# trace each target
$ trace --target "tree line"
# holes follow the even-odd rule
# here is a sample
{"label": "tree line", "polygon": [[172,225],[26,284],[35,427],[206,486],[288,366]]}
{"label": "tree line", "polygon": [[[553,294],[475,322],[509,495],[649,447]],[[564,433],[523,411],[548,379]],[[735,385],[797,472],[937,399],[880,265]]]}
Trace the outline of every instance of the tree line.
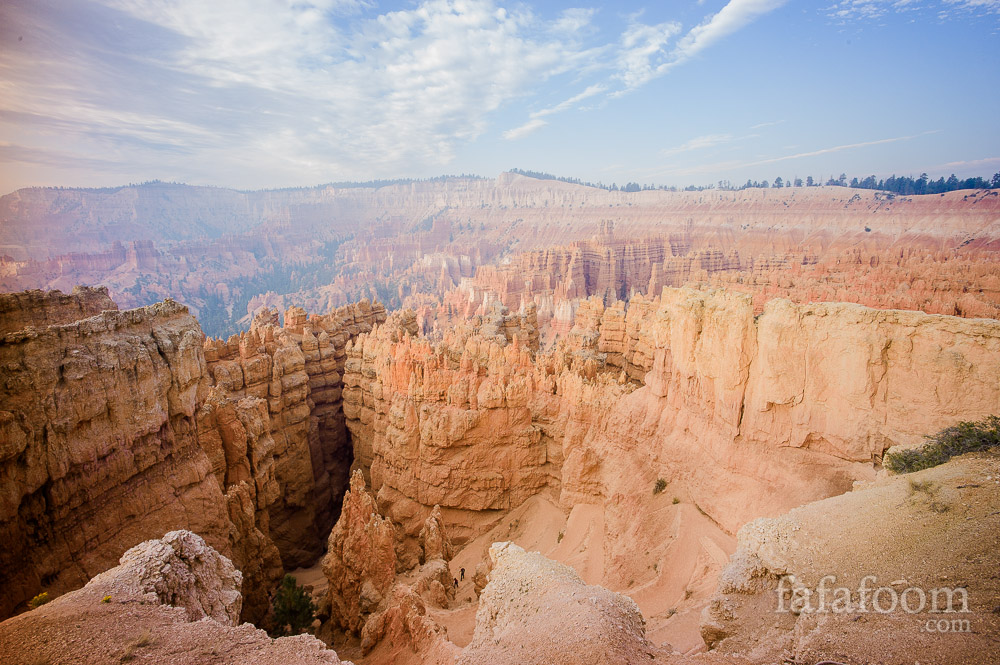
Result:
{"label": "tree line", "polygon": [[785,182],[780,176],[774,180],[773,185],[766,180],[762,181],[748,180],[744,185],[734,186],[729,180],[719,180],[717,189],[733,191],[755,188],[810,187],[824,185],[885,191],[903,195],[937,194],[962,189],[1000,189],[1000,173],[996,173],[990,180],[978,176],[960,180],[954,173],[947,178],[941,177],[937,180],[931,180],[926,172],[917,177],[893,175],[887,178],[879,179],[872,175],[860,179],[855,177],[848,182],[846,174],[842,173],[838,178],[831,177],[824,183],[809,176],[804,181],[798,177]]}

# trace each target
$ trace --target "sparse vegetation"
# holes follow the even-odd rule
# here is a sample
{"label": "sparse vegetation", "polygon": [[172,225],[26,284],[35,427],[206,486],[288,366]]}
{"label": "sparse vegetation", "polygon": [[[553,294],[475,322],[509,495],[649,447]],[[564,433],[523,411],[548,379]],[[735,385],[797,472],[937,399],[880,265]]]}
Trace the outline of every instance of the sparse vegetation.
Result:
{"label": "sparse vegetation", "polygon": [[51,600],[47,592],[41,592],[30,600],[28,603],[29,608],[33,610],[47,603]]}
{"label": "sparse vegetation", "polygon": [[665,479],[659,478],[655,483],[653,491],[654,494],[658,494],[662,492],[666,489],[668,483]]}
{"label": "sparse vegetation", "polygon": [[311,625],[314,620],[314,615],[316,608],[308,594],[303,587],[298,584],[292,575],[285,575],[274,601],[274,627],[270,632],[277,636],[298,634]]}
{"label": "sparse vegetation", "polygon": [[966,453],[985,450],[994,446],[1000,445],[1000,417],[993,415],[978,421],[964,421],[926,437],[930,441],[920,448],[903,450],[885,455],[883,459],[883,466],[894,474],[911,473],[943,464],[953,457]]}
{"label": "sparse vegetation", "polygon": [[128,662],[136,658],[136,651],[153,643],[153,637],[150,629],[146,628],[138,637],[128,643],[125,650],[120,659],[120,662]]}

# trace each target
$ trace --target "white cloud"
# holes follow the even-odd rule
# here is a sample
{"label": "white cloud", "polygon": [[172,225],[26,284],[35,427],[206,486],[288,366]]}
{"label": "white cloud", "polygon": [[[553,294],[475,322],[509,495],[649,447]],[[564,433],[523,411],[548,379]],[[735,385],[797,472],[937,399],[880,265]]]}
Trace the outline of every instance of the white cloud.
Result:
{"label": "white cloud", "polygon": [[622,34],[622,45],[617,58],[619,76],[628,89],[634,89],[657,77],[665,70],[660,70],[666,64],[667,52],[665,48],[670,39],[680,32],[681,24],[674,22],[666,22],[655,25],[649,25],[634,23]]}
{"label": "white cloud", "polygon": [[365,174],[408,171],[415,165],[443,166],[453,158],[456,144],[476,139],[485,129],[491,113],[555,75],[585,66],[591,53],[571,33],[584,27],[594,12],[587,10],[567,10],[555,22],[545,23],[526,9],[504,9],[491,0],[425,0],[413,8],[343,23],[330,20],[330,13],[359,12],[371,3],[332,0],[295,1],[289,0],[181,0],[169,4],[150,0],[104,0],[108,4],[136,18],[174,32],[184,40],[167,66],[202,79],[215,88],[244,89],[251,98],[254,90],[270,95],[264,132],[249,137],[248,150],[266,150],[269,158],[294,170],[308,169],[319,180],[327,173],[344,174],[345,169],[362,169]]}
{"label": "white cloud", "polygon": [[531,113],[529,121],[520,126],[503,132],[502,137],[507,140],[517,140],[548,124],[548,122],[541,120],[541,118],[563,112],[583,100],[599,94],[605,91],[606,87],[600,84],[595,84],[590,86],[583,91],[554,106],[542,109]]}
{"label": "white cloud", "polygon": [[730,134],[713,134],[693,138],[684,143],[679,146],[661,151],[661,155],[665,156],[669,156],[711,147],[731,142],[735,138]]}
{"label": "white cloud", "polygon": [[759,17],[784,5],[788,0],[730,0],[730,2],[711,18],[694,28],[680,40],[674,52],[675,59],[679,61],[693,56],[719,40],[734,33]]}
{"label": "white cloud", "polygon": [[546,126],[548,122],[539,118],[533,118],[520,126],[503,132],[503,138],[509,140],[516,140],[524,137],[530,134],[540,128]]}
{"label": "white cloud", "polygon": [[924,10],[933,11],[935,16],[940,19],[952,18],[955,14],[971,16],[1000,13],[1000,0],[906,0],[842,0],[831,5],[824,10],[828,16],[841,22],[879,19],[892,12],[898,13]]}

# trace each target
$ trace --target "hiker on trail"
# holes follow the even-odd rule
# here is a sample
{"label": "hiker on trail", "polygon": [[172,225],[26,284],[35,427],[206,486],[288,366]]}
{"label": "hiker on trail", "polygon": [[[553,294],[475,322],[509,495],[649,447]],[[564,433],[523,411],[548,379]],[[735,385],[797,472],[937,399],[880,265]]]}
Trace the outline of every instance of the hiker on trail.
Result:
{"label": "hiker on trail", "polygon": [[459,581],[457,578],[453,578],[454,583],[454,587],[457,589],[459,586]]}
{"label": "hiker on trail", "polygon": [[464,581],[465,569],[464,567],[460,569],[460,578],[463,582]]}

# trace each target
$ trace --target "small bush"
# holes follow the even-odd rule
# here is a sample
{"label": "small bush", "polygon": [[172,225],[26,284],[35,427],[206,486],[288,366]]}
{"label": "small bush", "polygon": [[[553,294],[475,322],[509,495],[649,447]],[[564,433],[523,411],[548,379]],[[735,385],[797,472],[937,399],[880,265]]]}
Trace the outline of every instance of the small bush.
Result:
{"label": "small bush", "polygon": [[666,489],[668,483],[664,478],[658,478],[654,486],[653,493],[658,494],[662,492]]}
{"label": "small bush", "polygon": [[102,598],[101,603],[107,604],[111,602],[112,598],[110,595],[107,595]]}
{"label": "small bush", "polygon": [[565,532],[563,531],[559,531],[557,537],[557,543],[560,543],[564,537],[565,536]]}
{"label": "small bush", "polygon": [[993,415],[978,421],[965,421],[944,429],[933,435],[927,435],[928,443],[917,449],[908,449],[886,454],[883,459],[883,466],[891,472],[897,474],[910,473],[940,465],[954,457],[968,452],[981,451],[1000,444],[1000,417]]}
{"label": "small bush", "polygon": [[303,587],[298,585],[294,577],[290,575],[285,575],[274,602],[274,615],[275,627],[272,632],[277,635],[289,634],[285,631],[290,628],[290,634],[294,635],[298,634],[304,629],[310,626],[314,620],[315,606]]}
{"label": "small bush", "polygon": [[51,600],[47,592],[42,592],[31,599],[28,603],[29,608],[33,610],[47,603]]}
{"label": "small bush", "polygon": [[676,505],[680,503],[680,499],[677,497],[673,497],[672,502],[672,504]]}

